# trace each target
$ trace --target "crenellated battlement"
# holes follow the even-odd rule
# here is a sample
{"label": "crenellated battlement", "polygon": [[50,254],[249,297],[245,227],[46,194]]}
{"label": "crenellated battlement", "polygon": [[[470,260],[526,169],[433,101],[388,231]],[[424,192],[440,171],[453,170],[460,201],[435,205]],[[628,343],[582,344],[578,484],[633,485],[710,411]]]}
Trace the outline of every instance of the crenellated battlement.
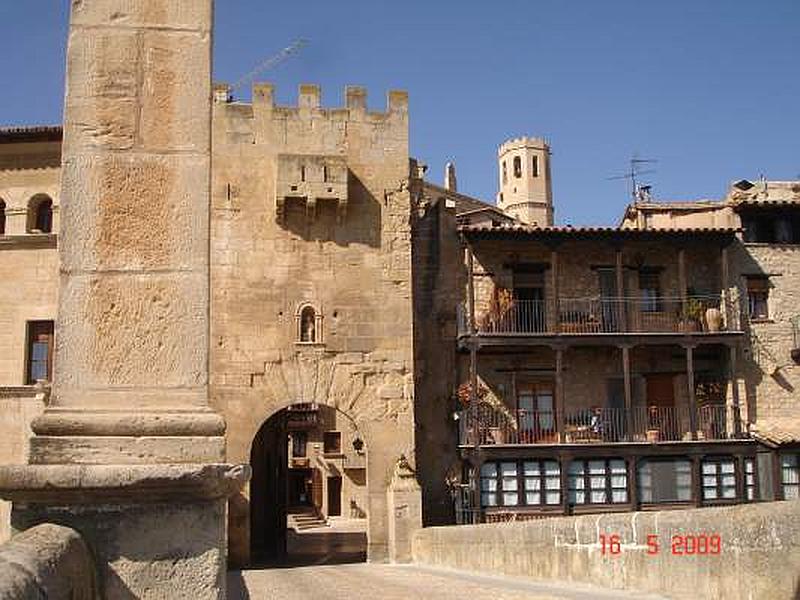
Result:
{"label": "crenellated battlement", "polygon": [[508,140],[501,145],[498,150],[498,156],[501,156],[509,152],[526,148],[531,148],[541,150],[549,150],[549,142],[546,138],[540,137],[533,137],[525,136]]}
{"label": "crenellated battlement", "polygon": [[[345,86],[345,107],[322,108],[322,88],[315,84],[300,84],[298,92],[298,101],[296,106],[278,106],[275,101],[275,85],[261,82],[253,84],[252,93],[252,105],[254,111],[272,111],[273,118],[290,117],[301,117],[301,113],[314,112],[316,117],[330,118],[334,120],[349,120],[360,117],[367,119],[384,119],[391,116],[406,117],[408,110],[408,92],[401,90],[391,90],[387,93],[386,112],[370,112],[367,107],[367,89],[360,86]],[[233,103],[241,105],[241,102],[233,102],[230,85],[218,82],[214,87],[214,99],[217,104]]]}

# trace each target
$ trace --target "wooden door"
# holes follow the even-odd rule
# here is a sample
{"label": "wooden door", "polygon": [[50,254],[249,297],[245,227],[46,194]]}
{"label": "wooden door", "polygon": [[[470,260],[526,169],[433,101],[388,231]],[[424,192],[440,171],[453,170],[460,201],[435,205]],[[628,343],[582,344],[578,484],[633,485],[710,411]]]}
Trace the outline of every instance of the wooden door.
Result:
{"label": "wooden door", "polygon": [[522,443],[532,443],[548,441],[556,435],[556,424],[554,389],[553,383],[548,381],[524,385],[519,388],[517,402],[518,427]]}
{"label": "wooden door", "polygon": [[667,407],[671,408],[675,406],[674,385],[674,375],[670,374],[659,374],[655,375],[646,375],[647,399],[647,406]]}
{"label": "wooden door", "polygon": [[342,477],[328,477],[328,517],[337,516],[341,516],[341,504],[342,482]]}
{"label": "wooden door", "polygon": [[680,440],[679,432],[681,425],[675,406],[674,383],[674,375],[668,374],[646,375],[647,409],[647,429],[658,432],[659,440]]}

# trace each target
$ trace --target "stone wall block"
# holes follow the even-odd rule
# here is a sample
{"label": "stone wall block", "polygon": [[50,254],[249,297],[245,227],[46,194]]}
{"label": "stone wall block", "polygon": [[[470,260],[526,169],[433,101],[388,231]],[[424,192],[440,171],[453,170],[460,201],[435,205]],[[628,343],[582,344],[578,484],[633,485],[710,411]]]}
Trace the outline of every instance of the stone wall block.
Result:
{"label": "stone wall block", "polygon": [[152,269],[170,269],[177,270],[204,269],[208,263],[208,211],[197,204],[203,200],[195,194],[197,185],[209,168],[209,158],[196,156],[135,156],[106,155],[75,158],[66,160],[63,176],[66,199],[62,213],[63,228],[71,233],[61,240],[61,269],[66,272],[107,269],[116,271]]}
{"label": "stone wall block", "polygon": [[207,70],[209,61],[208,33],[183,33],[159,31],[144,33],[142,50],[143,76],[141,92],[141,115],[139,125],[139,142],[145,151],[158,151],[166,149],[172,152],[199,152],[208,147],[210,124],[206,108],[211,94],[210,80],[201,76]]}
{"label": "stone wall block", "polygon": [[101,148],[107,150],[129,150],[135,145],[137,122],[137,102],[139,74],[138,66],[139,40],[135,31],[121,31],[93,30],[89,32],[73,32],[70,37],[67,55],[67,68],[70,88],[65,101],[65,110],[69,118],[65,119],[65,156],[78,149]]}
{"label": "stone wall block", "polygon": [[205,323],[207,301],[204,275],[144,274],[135,276],[100,275],[88,277],[73,277],[63,282],[57,351],[62,362],[56,364],[57,389],[131,386],[150,387],[156,385],[164,389],[183,387],[200,387],[207,383],[207,334]]}
{"label": "stone wall block", "polygon": [[86,26],[99,25],[118,28],[143,28],[152,27],[201,31],[209,31],[213,15],[211,3],[206,0],[182,0],[178,2],[171,0],[116,0],[112,2],[93,0],[76,1],[73,4],[71,19],[73,26]]}

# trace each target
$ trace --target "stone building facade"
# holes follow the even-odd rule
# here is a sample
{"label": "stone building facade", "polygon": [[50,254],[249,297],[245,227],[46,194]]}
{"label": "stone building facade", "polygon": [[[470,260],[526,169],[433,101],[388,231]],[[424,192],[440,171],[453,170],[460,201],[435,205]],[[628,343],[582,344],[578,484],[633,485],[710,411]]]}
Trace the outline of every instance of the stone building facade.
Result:
{"label": "stone building facade", "polygon": [[[642,489],[670,459],[673,479],[694,477],[695,490],[670,502],[676,506],[701,504],[703,468],[711,458],[722,495],[728,466],[733,465],[737,499],[790,496],[797,467],[797,322],[795,313],[798,183],[738,182],[725,200],[684,203],[635,203],[628,208],[618,228],[553,227],[549,146],[531,137],[502,145],[498,161],[511,170],[500,192],[513,183],[516,151],[521,165],[515,208],[496,206],[424,180],[424,167],[408,156],[408,97],[390,91],[385,112],[369,112],[363,88],[347,88],[345,107],[323,108],[318,87],[302,85],[296,107],[276,106],[271,85],[258,84],[251,103],[234,102],[224,84],[213,89],[211,152],[209,397],[212,408],[226,419],[225,460],[254,465],[254,480],[228,504],[229,560],[245,565],[279,537],[287,506],[263,490],[290,493],[291,470],[306,468],[287,445],[304,405],[327,415],[308,442],[325,445],[325,434],[339,434],[339,452],[325,452],[319,506],[326,515],[332,510],[328,485],[340,485],[340,510],[367,518],[370,559],[390,558],[394,530],[387,493],[399,457],[410,459],[421,487],[424,524],[453,523],[455,507],[489,514],[571,512],[656,506],[642,497]],[[44,408],[51,372],[52,332],[35,324],[54,322],[57,307],[60,129],[38,128],[0,131],[0,186],[5,228],[0,237],[1,315],[0,396],[4,426],[17,437],[0,449],[4,463],[26,462],[30,419]],[[588,482],[597,461],[603,462],[604,492],[619,501],[576,504],[578,471]],[[559,500],[509,501],[527,485],[556,485]],[[49,200],[51,232],[36,227]],[[269,465],[282,464],[283,482],[269,479]],[[254,507],[283,505],[271,513]]]}

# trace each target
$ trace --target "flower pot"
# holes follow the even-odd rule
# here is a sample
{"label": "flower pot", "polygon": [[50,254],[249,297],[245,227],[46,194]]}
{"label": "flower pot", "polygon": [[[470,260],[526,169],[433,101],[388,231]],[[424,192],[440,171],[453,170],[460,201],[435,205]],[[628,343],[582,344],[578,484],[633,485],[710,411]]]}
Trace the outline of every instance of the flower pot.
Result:
{"label": "flower pot", "polygon": [[660,438],[660,429],[646,429],[646,438],[647,442],[658,442]]}
{"label": "flower pot", "polygon": [[709,332],[719,332],[721,328],[722,322],[722,315],[720,310],[716,308],[708,308],[705,314],[706,324]]}

